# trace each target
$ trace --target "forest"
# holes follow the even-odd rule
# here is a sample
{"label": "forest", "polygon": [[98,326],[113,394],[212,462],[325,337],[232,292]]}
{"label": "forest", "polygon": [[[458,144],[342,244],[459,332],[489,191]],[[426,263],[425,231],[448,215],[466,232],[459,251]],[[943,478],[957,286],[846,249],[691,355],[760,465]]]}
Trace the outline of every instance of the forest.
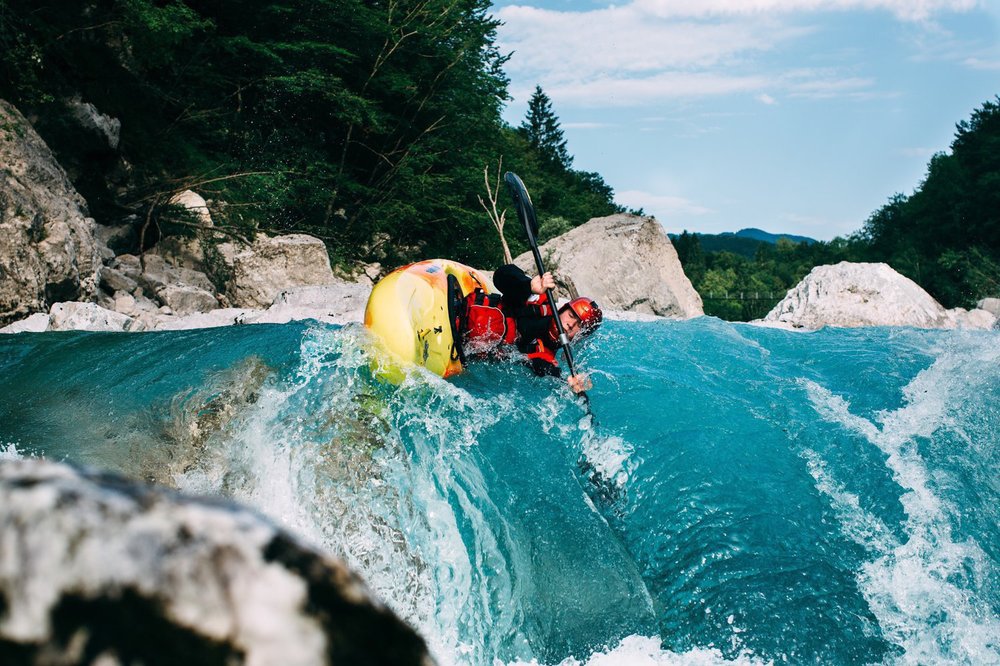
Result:
{"label": "forest", "polygon": [[[623,211],[601,174],[576,170],[551,99],[537,86],[520,125],[507,124],[501,114],[510,99],[504,65],[510,57],[496,46],[497,22],[485,0],[0,0],[0,96],[24,112],[55,152],[100,223],[151,220],[162,234],[184,232],[184,218],[165,203],[173,193],[192,187],[208,198],[219,230],[232,234],[304,232],[324,239],[334,264],[346,269],[371,260],[390,265],[437,255],[491,268],[503,260],[503,250],[490,217],[487,183],[496,190],[498,172],[511,169],[524,177],[540,215],[542,241],[596,217]],[[912,195],[894,194],[853,235],[828,242],[760,244],[753,258],[730,252],[704,252],[695,234],[684,233],[674,241],[685,270],[705,300],[706,313],[729,319],[758,318],[816,265],[846,260],[886,262],[925,288],[946,307],[971,306],[981,297],[1000,294],[1000,97],[987,101],[959,123],[949,151],[935,155]],[[72,118],[72,100],[84,101],[121,122],[120,143],[113,151],[82,134]],[[526,249],[522,235],[510,224],[505,235],[514,255]]]}
{"label": "forest", "polygon": [[[236,234],[304,232],[323,238],[336,265],[377,259],[391,265],[428,256],[443,256],[491,267],[503,258],[498,236],[478,198],[487,199],[484,169],[494,186],[498,169],[517,171],[529,185],[546,234],[618,211],[611,189],[598,174],[574,170],[558,120],[544,91],[537,87],[523,124],[512,128],[500,115],[509,98],[503,66],[508,57],[495,44],[497,24],[485,0],[0,0],[0,96],[21,109],[56,153],[99,222],[151,218],[166,232],[177,215],[163,205],[172,193],[192,187],[216,203],[212,211],[218,225]],[[76,98],[121,121],[120,145],[115,153],[89,143],[72,121],[67,101]],[[514,255],[526,249],[521,234],[506,233]]]}

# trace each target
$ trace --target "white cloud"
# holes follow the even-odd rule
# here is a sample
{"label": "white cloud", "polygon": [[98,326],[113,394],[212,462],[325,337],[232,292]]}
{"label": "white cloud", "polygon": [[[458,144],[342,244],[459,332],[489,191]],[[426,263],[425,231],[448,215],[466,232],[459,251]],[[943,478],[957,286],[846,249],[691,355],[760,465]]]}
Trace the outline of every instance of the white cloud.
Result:
{"label": "white cloud", "polygon": [[666,17],[696,17],[773,14],[799,12],[862,10],[877,10],[888,11],[900,19],[910,21],[924,21],[934,14],[945,11],[968,11],[980,5],[979,0],[636,0],[634,4],[654,15]]}
{"label": "white cloud", "polygon": [[714,212],[710,209],[682,197],[662,195],[636,190],[626,190],[615,193],[615,198],[618,203],[634,209],[642,208],[647,215],[652,215],[663,222],[673,215],[705,215]]}
{"label": "white cloud", "polygon": [[777,101],[772,96],[765,93],[761,93],[757,95],[756,99],[762,103],[766,105],[776,105]]}
{"label": "white cloud", "polygon": [[991,70],[995,71],[1000,70],[1000,59],[994,60],[988,60],[976,57],[969,57],[964,60],[963,64],[970,68],[978,70]]}
{"label": "white cloud", "polygon": [[501,50],[515,50],[515,56],[507,66],[514,71],[526,69],[545,71],[550,79],[574,79],[582,74],[593,75],[656,73],[667,68],[706,67],[720,64],[744,52],[769,50],[778,43],[810,33],[807,29],[791,27],[766,19],[719,22],[681,21],[656,16],[634,4],[584,12],[562,12],[523,6],[509,6],[500,10],[498,17],[505,22],[499,33]]}
{"label": "white cloud", "polygon": [[[775,91],[808,98],[875,96],[873,80],[853,72],[814,70],[782,71],[779,66],[765,64],[770,53],[779,55],[818,31],[816,27],[802,24],[802,19],[814,13],[838,10],[878,10],[890,12],[902,20],[924,20],[941,11],[967,11],[977,6],[977,0],[634,0],[626,4],[588,11],[558,11],[513,4],[500,9],[497,16],[504,22],[499,31],[500,50],[515,53],[506,68],[516,84],[510,89],[515,99],[525,101],[536,83],[540,83],[555,101],[594,107],[644,105],[668,100],[748,93],[767,105],[773,103]],[[989,66],[988,61],[970,61],[969,66]]]}

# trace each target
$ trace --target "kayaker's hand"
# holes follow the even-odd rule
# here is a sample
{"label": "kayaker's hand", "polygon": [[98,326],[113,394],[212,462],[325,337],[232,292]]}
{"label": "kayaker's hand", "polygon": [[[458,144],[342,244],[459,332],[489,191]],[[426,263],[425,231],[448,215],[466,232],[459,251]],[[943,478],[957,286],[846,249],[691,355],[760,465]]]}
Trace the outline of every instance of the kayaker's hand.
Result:
{"label": "kayaker's hand", "polygon": [[555,282],[550,272],[547,272],[540,276],[536,276],[531,279],[531,289],[532,293],[540,295],[545,293],[547,289],[551,289],[555,288]]}
{"label": "kayaker's hand", "polygon": [[591,389],[592,387],[592,382],[586,374],[576,374],[572,375],[569,375],[567,379],[568,384],[573,392],[578,394]]}

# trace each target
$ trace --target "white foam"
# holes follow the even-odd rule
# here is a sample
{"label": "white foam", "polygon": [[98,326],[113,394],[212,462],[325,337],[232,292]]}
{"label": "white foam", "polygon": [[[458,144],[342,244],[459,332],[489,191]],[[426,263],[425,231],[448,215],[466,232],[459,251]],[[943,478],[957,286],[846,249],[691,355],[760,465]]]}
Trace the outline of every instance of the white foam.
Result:
{"label": "white foam", "polygon": [[[725,658],[719,649],[712,648],[696,648],[686,652],[678,653],[664,650],[658,638],[636,635],[624,638],[616,647],[592,653],[584,662],[572,657],[559,662],[559,666],[743,666],[767,664],[771,662],[758,659],[744,651],[732,659]],[[537,660],[512,662],[507,666],[541,666]]]}
{"label": "white foam", "polygon": [[831,498],[846,535],[875,553],[876,559],[865,564],[858,574],[859,585],[887,640],[903,648],[902,663],[1000,663],[1000,619],[992,613],[989,602],[976,597],[993,574],[991,562],[974,539],[955,540],[951,527],[953,517],[960,516],[962,511],[935,493],[928,468],[918,449],[918,438],[931,438],[939,429],[956,427],[950,414],[978,392],[977,383],[996,380],[982,368],[998,366],[1000,348],[986,341],[971,339],[945,352],[904,389],[905,405],[897,410],[880,412],[876,417],[882,427],[850,412],[850,403],[813,382],[804,382],[810,400],[821,417],[860,435],[883,451],[894,480],[905,491],[900,498],[906,517],[902,542],[891,536],[888,529],[860,506],[859,500],[831,477],[815,452],[805,453],[818,490]]}
{"label": "white foam", "polygon": [[0,461],[9,460],[15,460],[22,459],[23,456],[18,452],[14,443],[7,443],[5,444],[0,444]]}

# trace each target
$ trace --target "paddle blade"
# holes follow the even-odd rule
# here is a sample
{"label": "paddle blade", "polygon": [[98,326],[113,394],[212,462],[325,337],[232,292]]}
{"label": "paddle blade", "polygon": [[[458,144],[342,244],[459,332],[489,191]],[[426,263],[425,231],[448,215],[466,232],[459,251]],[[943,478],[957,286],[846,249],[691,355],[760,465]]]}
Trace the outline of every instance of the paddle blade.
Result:
{"label": "paddle blade", "polygon": [[528,235],[530,243],[534,246],[538,231],[538,226],[532,202],[522,179],[513,172],[506,172],[504,177],[515,206],[518,216]]}

